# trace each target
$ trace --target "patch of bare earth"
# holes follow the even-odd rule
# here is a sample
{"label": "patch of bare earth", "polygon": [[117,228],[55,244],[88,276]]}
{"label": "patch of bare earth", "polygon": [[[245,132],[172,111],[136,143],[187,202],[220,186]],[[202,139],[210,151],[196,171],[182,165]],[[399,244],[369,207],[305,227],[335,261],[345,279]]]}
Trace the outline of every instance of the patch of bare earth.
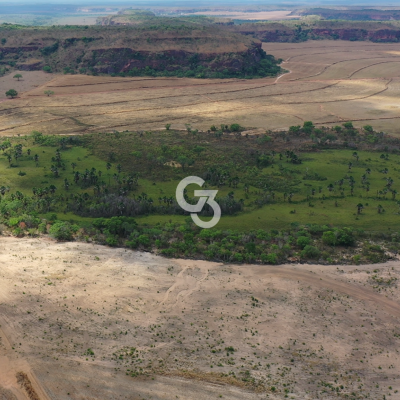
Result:
{"label": "patch of bare earth", "polygon": [[29,399],[28,380],[39,399],[214,399],[292,399],[383,398],[397,398],[400,387],[400,297],[397,286],[400,275],[399,261],[380,265],[350,266],[293,265],[271,266],[221,264],[195,260],[170,260],[150,254],[83,243],[56,243],[46,239],[20,239],[2,237],[0,241],[0,386],[10,399]]}

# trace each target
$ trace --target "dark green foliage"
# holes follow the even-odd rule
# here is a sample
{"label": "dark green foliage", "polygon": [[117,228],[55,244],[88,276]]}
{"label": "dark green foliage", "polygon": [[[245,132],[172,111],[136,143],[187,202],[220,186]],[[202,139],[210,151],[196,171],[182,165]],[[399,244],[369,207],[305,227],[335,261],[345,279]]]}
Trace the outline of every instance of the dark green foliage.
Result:
{"label": "dark green foliage", "polygon": [[297,245],[302,249],[303,249],[308,245],[310,244],[310,238],[306,236],[299,236],[297,240]]}
{"label": "dark green foliage", "polygon": [[40,50],[41,52],[44,56],[48,56],[57,51],[59,47],[59,43],[58,41],[53,44],[54,45],[47,46],[43,48]]}
{"label": "dark green foliage", "polygon": [[337,245],[350,246],[354,245],[355,240],[352,231],[348,228],[344,228],[342,229],[337,229],[333,231],[327,231],[323,233],[322,238],[323,242],[328,245],[335,246]]}
{"label": "dark green foliage", "polygon": [[7,93],[5,93],[7,97],[9,97],[13,98],[17,96],[18,94],[18,92],[16,90],[12,89],[9,90],[5,92]]}
{"label": "dark green foliage", "polygon": [[310,245],[306,245],[302,251],[301,254],[302,258],[317,259],[320,257],[321,253],[319,249],[315,247]]}

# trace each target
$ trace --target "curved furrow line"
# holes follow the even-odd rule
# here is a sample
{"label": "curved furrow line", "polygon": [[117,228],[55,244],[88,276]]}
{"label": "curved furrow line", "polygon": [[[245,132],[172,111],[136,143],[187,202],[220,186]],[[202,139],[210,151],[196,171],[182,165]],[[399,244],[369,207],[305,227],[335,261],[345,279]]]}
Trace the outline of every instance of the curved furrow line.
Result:
{"label": "curved furrow line", "polygon": [[[327,66],[321,71],[315,74],[304,77],[298,78],[296,78],[288,81],[297,81],[317,76],[321,75],[323,73],[329,68],[333,66],[344,62],[353,61],[363,60],[365,59],[369,60],[373,60],[374,58],[356,58],[358,59],[341,60],[333,63]],[[392,57],[387,57],[390,58],[400,58],[400,56],[394,56]],[[376,60],[377,59],[381,59],[386,57],[375,57]],[[345,78],[337,78],[340,79],[347,79]]]}

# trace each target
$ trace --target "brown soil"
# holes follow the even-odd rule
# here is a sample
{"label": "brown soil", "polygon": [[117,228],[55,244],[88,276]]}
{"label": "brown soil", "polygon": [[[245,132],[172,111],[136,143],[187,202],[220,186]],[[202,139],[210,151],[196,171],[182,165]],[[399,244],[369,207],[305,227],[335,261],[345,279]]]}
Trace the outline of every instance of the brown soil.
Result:
{"label": "brown soil", "polygon": [[397,287],[400,270],[400,262],[360,266],[285,265],[281,266],[229,265],[192,260],[170,260],[150,254],[81,243],[56,243],[46,239],[21,239],[2,237],[0,244],[0,260],[2,267],[0,278],[0,385],[7,400],[28,399],[25,382],[22,387],[17,381],[29,382],[39,399],[205,399],[282,399],[287,392],[289,398],[298,399],[362,397],[366,394],[370,399],[398,398],[400,361],[399,354],[400,326],[400,297]]}

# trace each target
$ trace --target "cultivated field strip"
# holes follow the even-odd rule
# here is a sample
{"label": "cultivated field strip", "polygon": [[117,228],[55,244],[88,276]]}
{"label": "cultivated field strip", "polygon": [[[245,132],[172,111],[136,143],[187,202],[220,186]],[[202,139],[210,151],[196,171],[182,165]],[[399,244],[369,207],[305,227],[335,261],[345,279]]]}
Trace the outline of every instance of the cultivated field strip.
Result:
{"label": "cultivated field strip", "polygon": [[[120,130],[161,129],[167,123],[171,123],[173,128],[183,129],[186,123],[192,124],[193,128],[204,130],[215,124],[236,122],[248,127],[268,129],[286,129],[291,125],[311,120],[318,124],[333,124],[351,120],[362,124],[365,120],[376,128],[396,134],[400,108],[396,105],[400,96],[399,77],[400,53],[395,44],[358,43],[334,41],[316,41],[296,44],[280,43],[265,43],[264,47],[276,56],[290,61],[283,63],[283,68],[290,71],[280,77],[251,80],[209,80],[182,78],[128,78],[100,76],[70,75],[53,76],[48,83],[23,93],[21,97],[0,103],[0,131],[2,135],[28,134],[33,130],[39,130],[45,133],[69,134],[102,131]],[[43,94],[46,89],[54,90],[55,94],[49,98]]]}

